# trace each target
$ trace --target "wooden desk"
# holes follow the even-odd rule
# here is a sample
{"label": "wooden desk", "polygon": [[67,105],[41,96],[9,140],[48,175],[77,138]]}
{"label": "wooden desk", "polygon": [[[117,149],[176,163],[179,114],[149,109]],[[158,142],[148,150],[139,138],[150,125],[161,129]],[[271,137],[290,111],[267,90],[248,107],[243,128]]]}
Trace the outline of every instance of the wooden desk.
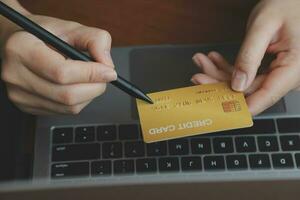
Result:
{"label": "wooden desk", "polygon": [[113,46],[152,44],[178,44],[201,43],[213,43],[233,41],[238,41],[242,39],[249,13],[258,0],[20,0],[21,3],[32,12],[77,21],[83,24],[102,28],[110,32],[113,38]]}

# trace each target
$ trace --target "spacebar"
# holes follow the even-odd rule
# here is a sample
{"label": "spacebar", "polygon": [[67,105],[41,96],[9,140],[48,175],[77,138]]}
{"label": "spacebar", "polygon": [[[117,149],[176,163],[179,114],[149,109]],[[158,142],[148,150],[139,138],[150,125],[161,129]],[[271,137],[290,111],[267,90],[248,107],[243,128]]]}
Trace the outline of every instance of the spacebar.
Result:
{"label": "spacebar", "polygon": [[94,143],[92,144],[80,144],[62,145],[58,145],[53,147],[52,152],[52,161],[67,161],[84,160],[99,159],[100,157],[100,144]]}

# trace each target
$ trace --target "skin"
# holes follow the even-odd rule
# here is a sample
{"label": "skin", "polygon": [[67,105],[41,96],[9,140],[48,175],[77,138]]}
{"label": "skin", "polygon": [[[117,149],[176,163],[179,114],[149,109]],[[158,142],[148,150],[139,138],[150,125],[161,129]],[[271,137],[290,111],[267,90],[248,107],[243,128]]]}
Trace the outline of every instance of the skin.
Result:
{"label": "skin", "polygon": [[54,18],[32,14],[26,10],[15,0],[3,0],[9,5],[28,17],[49,31],[58,36],[79,50],[88,52],[97,62],[88,62],[76,61],[68,59],[63,56],[34,36],[24,31],[4,18],[0,17],[0,34],[2,61],[1,79],[6,83],[8,96],[11,101],[22,111],[37,115],[58,114],[77,114],[96,97],[100,95],[105,91],[106,83],[116,80],[117,75],[114,69],[114,65],[110,55],[111,43],[111,36],[107,31],[96,28],[85,26],[75,22],[62,20]]}
{"label": "skin", "polygon": [[[252,115],[257,115],[274,104],[290,91],[295,89],[299,89],[300,83],[300,0],[263,0],[255,7],[250,16],[245,37],[238,54],[234,65],[228,63],[224,57],[217,52],[211,52],[207,55],[200,53],[194,55],[193,60],[201,70],[201,73],[195,74],[190,80],[196,84],[203,84],[214,83],[222,81],[231,81],[232,89],[237,91],[244,92],[249,109]],[[276,57],[264,73],[258,75],[257,71],[260,66],[262,59],[266,53],[274,54]]]}

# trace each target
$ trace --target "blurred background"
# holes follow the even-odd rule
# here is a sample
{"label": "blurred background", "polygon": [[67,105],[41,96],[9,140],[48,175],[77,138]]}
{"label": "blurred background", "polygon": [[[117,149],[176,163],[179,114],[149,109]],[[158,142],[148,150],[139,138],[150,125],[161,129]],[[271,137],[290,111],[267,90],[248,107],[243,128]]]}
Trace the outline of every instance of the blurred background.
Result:
{"label": "blurred background", "polygon": [[204,43],[214,43],[230,41],[236,41],[241,39],[245,29],[248,16],[251,10],[258,0],[159,0],[19,0],[26,8],[35,13],[76,21],[86,25],[99,27],[110,32],[113,38],[113,46],[133,45],[156,44],[171,44]]}

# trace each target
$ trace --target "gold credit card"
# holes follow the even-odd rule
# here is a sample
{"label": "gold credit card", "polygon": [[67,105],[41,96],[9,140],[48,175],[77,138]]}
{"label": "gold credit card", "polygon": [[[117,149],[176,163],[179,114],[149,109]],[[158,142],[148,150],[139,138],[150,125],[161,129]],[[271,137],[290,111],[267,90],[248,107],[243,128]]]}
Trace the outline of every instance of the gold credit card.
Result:
{"label": "gold credit card", "polygon": [[228,83],[218,83],[214,84],[200,85],[176,89],[153,93],[147,95],[153,100],[154,104],[149,104],[137,99],[137,104],[142,132],[144,141],[147,143],[195,135],[219,131],[240,128],[249,127],[253,125],[252,117],[248,109],[243,93],[233,91],[230,87]]}

